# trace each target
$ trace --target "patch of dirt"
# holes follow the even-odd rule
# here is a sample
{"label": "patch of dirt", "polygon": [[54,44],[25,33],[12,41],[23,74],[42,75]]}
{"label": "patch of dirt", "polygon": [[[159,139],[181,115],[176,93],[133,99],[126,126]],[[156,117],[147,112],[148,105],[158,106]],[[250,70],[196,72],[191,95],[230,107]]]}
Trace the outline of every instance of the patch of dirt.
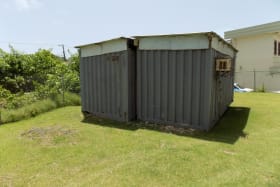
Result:
{"label": "patch of dirt", "polygon": [[13,176],[7,175],[0,175],[0,186],[7,187],[12,187],[13,185]]}
{"label": "patch of dirt", "polygon": [[155,124],[146,122],[146,123],[142,124],[144,123],[140,124],[140,126],[138,127],[143,128],[152,129],[164,132],[169,133],[180,135],[196,135],[194,134],[198,131],[197,130],[190,128],[178,127],[180,126],[167,125]]}
{"label": "patch of dirt", "polygon": [[223,152],[226,154],[231,155],[236,155],[236,153],[231,151],[224,150]]}
{"label": "patch of dirt", "polygon": [[49,126],[47,127],[34,127],[22,133],[21,136],[32,140],[35,140],[45,145],[53,145],[66,142],[71,144],[75,144],[75,142],[73,142],[73,135],[74,137],[77,133],[75,130],[66,128],[59,126]]}

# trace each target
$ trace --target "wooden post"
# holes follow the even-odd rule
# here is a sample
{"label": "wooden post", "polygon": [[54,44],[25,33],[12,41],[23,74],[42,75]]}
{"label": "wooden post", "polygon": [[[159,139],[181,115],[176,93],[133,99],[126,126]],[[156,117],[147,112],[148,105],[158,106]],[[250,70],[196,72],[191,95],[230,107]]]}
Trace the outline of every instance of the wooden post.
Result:
{"label": "wooden post", "polygon": [[256,91],[256,72],[254,68],[254,91]]}

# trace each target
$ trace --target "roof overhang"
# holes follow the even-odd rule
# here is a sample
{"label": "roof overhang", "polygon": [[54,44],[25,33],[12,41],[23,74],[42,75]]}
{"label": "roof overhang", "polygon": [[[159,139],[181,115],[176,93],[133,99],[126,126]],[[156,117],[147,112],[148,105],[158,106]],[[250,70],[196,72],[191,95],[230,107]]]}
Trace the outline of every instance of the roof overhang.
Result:
{"label": "roof overhang", "polygon": [[98,42],[92,43],[81,45],[75,46],[75,48],[79,48],[86,47],[94,45],[98,45],[114,41],[121,40],[127,40],[132,38],[122,37],[117,37],[119,38],[115,38],[108,40]]}
{"label": "roof overhang", "polygon": [[262,34],[275,33],[279,33],[280,31],[280,21],[276,21],[276,22],[269,23],[255,26],[243,28],[235,30],[227,31],[224,34],[224,38],[226,39],[230,39],[242,37],[256,35]]}
{"label": "roof overhang", "polygon": [[[230,54],[230,56],[234,56],[237,51],[230,43],[224,40],[224,39],[214,32],[201,32],[197,33],[176,34],[160,35],[150,35],[142,36],[124,37],[114,38],[109,40],[93,43],[81,45],[75,47],[81,49],[81,56],[83,57],[100,55],[102,54],[116,52],[126,50],[129,45],[131,45],[131,42],[134,41],[134,47],[139,45],[138,41],[142,41],[144,40],[149,41],[148,48],[142,48],[145,49],[161,49],[165,47],[172,50],[187,49],[204,49],[213,48],[225,53],[226,54]],[[169,45],[161,45],[162,42],[166,40],[168,41],[171,37],[171,43],[176,45],[170,47]]]}
{"label": "roof overhang", "polygon": [[238,52],[239,51],[235,48],[228,42],[221,37],[216,33],[212,31],[210,32],[201,32],[193,33],[177,34],[160,35],[155,35],[133,36],[132,38],[138,39],[149,38],[166,37],[175,37],[179,36],[177,37],[186,36],[190,37],[193,36],[199,36],[203,35],[207,37],[209,38],[207,39],[217,38],[217,40],[230,48],[236,52]]}

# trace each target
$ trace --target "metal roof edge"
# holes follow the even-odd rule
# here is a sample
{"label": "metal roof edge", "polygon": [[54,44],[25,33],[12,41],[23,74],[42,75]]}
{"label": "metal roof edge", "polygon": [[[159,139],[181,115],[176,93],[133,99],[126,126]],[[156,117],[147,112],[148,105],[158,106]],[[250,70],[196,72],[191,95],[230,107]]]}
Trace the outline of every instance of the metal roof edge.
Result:
{"label": "metal roof edge", "polygon": [[125,40],[132,39],[130,40],[143,38],[156,37],[166,37],[183,36],[201,35],[204,35],[208,37],[209,39],[210,35],[212,38],[213,36],[218,38],[218,40],[223,42],[223,43],[227,45],[231,48],[236,52],[239,51],[235,48],[229,43],[216,33],[212,31],[209,32],[203,32],[191,33],[175,34],[157,35],[146,35],[140,36],[124,37],[120,37],[107,40],[99,42],[86,44],[84,45],[75,46],[75,48],[80,48],[89,46],[94,45],[99,45],[103,43],[112,42],[110,41],[125,39]]}
{"label": "metal roof edge", "polygon": [[80,48],[89,46],[94,45],[99,45],[103,43],[111,42],[112,41],[125,39],[124,40],[132,39],[133,38],[125,37],[117,37],[119,38],[115,38],[111,39],[98,42],[92,43],[81,45],[75,46],[75,48]]}
{"label": "metal roof edge", "polygon": [[247,27],[234,30],[224,32],[224,36],[226,39],[230,39],[232,38],[246,36],[262,34],[269,33],[280,32],[280,21],[277,21],[273,22],[264,24]]}
{"label": "metal roof edge", "polygon": [[143,38],[158,37],[167,37],[180,36],[184,36],[199,35],[204,35],[212,32],[195,32],[193,33],[189,33],[173,34],[168,34],[152,35],[145,35],[137,36],[133,36],[131,37],[136,39],[139,38]]}
{"label": "metal roof edge", "polygon": [[225,44],[231,48],[236,52],[238,52],[238,50],[231,45],[233,44],[231,44],[225,40],[225,39],[220,36],[215,32],[213,31],[209,31],[211,32],[201,32],[191,33],[175,34],[158,35],[148,35],[144,36],[146,35],[140,36],[132,36],[132,38],[137,39],[145,38],[158,37],[169,37],[184,36],[201,35],[206,35],[208,37],[213,37],[213,36],[218,38],[218,40],[223,42]]}
{"label": "metal roof edge", "polygon": [[219,41],[221,41],[236,52],[238,52],[238,50],[230,43],[226,41],[226,40],[216,33],[212,31],[213,32],[209,32],[209,33],[218,38]]}

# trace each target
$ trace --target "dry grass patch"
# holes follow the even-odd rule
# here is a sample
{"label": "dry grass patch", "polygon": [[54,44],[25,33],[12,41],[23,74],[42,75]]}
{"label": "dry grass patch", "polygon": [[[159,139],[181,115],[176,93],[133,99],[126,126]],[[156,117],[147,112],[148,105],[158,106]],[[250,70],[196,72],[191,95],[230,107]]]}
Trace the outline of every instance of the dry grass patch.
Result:
{"label": "dry grass patch", "polygon": [[21,133],[21,137],[26,138],[37,141],[38,142],[44,145],[55,145],[63,143],[77,144],[73,141],[74,137],[77,133],[77,131],[72,129],[67,128],[60,126],[54,125],[56,126],[40,127],[32,127],[32,128]]}
{"label": "dry grass patch", "polygon": [[12,187],[13,185],[13,180],[14,176],[10,175],[0,175],[0,186],[3,187],[1,186],[6,187]]}

